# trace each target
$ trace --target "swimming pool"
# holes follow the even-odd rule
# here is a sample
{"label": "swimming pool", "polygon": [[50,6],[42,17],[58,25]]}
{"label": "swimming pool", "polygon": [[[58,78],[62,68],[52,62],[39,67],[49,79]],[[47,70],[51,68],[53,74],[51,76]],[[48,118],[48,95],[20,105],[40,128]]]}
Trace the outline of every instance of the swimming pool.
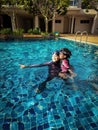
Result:
{"label": "swimming pool", "polygon": [[[0,130],[98,130],[98,46],[81,43],[74,43],[73,41],[69,41],[64,39],[60,39],[56,40],[34,40],[14,41],[0,42]],[[70,80],[66,83],[62,80],[58,78],[55,78],[47,83],[47,88],[41,93],[37,95],[34,91],[39,83],[43,81],[47,76],[48,72],[46,67],[36,68],[20,69],[19,64],[34,64],[46,62],[51,60],[51,56],[53,51],[58,50],[63,47],[67,47],[72,51],[72,55],[70,59],[70,63],[74,66],[74,70],[77,75],[74,80],[74,83]]]}

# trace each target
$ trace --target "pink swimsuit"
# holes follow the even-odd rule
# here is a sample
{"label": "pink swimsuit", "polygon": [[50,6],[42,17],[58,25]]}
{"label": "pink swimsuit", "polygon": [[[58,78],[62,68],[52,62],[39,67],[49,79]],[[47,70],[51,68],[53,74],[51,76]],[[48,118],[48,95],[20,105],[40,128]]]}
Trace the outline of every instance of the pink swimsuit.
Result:
{"label": "pink swimsuit", "polygon": [[70,67],[69,64],[68,60],[67,59],[64,59],[63,61],[62,59],[61,68],[62,71],[60,72],[67,72],[69,67]]}

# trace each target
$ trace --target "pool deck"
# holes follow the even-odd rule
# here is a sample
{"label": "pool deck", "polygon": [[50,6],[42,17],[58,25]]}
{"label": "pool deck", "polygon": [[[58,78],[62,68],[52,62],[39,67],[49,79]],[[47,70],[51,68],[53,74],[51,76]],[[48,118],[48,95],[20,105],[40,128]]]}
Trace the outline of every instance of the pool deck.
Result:
{"label": "pool deck", "polygon": [[[97,45],[98,45],[98,35],[88,35],[87,42],[89,43],[93,43]],[[68,39],[75,40],[75,34],[71,35],[73,34],[60,34],[60,36],[65,38]],[[85,42],[86,40],[86,35],[83,35],[82,37],[82,41]],[[79,41],[80,41],[81,36],[79,35],[77,35],[76,40]]]}
{"label": "pool deck", "polygon": [[[93,43],[97,45],[98,45],[98,35],[88,35],[87,40],[88,43]],[[75,40],[75,34],[60,34],[60,37],[63,37],[67,39]],[[26,34],[25,33],[24,38],[40,38],[44,36],[38,35],[30,35]],[[86,40],[86,35],[83,35],[82,37],[82,41],[85,42]],[[81,36],[79,35],[77,35],[76,40],[79,41],[80,41]]]}
{"label": "pool deck", "polygon": [[[77,35],[77,37],[75,36],[75,34],[60,34],[60,37],[66,38],[65,39],[75,40],[76,37],[76,41],[80,41],[80,40],[84,42],[86,41],[86,38],[87,38],[87,42],[92,44],[92,43],[98,45],[98,35],[92,35],[90,34],[90,35],[88,35],[88,37],[86,37],[86,35],[83,35],[81,39],[81,35],[79,34]],[[28,39],[28,38],[43,38],[43,36],[42,35],[30,35],[30,34],[25,34],[23,35],[23,38],[27,38]],[[8,39],[8,38],[6,38],[7,36],[6,35],[0,35],[0,39]],[[44,37],[44,38],[49,38],[49,37]],[[10,37],[9,37],[10,38]],[[19,38],[20,38],[20,37]]]}

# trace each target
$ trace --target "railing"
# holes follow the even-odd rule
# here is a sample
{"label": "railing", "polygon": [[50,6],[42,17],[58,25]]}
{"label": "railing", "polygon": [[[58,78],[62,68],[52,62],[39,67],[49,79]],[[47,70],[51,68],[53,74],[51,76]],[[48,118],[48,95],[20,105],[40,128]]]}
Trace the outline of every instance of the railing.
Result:
{"label": "railing", "polygon": [[78,33],[79,34],[81,34],[81,31],[77,31],[75,35],[75,42],[77,38]]}
{"label": "railing", "polygon": [[78,33],[79,35],[80,33],[80,41],[81,43],[83,34],[86,34],[86,38],[85,42],[87,42],[88,36],[88,35],[87,31],[82,31],[84,32],[78,31],[77,31],[75,35],[75,42],[77,38]]}
{"label": "railing", "polygon": [[81,34],[80,43],[82,40],[83,33],[84,34],[86,34],[86,41],[87,43],[88,35],[87,31],[83,31]]}

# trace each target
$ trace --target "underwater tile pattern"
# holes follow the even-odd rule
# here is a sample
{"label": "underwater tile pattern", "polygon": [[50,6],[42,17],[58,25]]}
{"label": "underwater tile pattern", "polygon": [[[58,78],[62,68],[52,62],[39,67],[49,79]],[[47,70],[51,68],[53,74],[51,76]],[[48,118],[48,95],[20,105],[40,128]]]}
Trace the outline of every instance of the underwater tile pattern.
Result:
{"label": "underwater tile pattern", "polygon": [[32,86],[31,91],[31,93],[29,93],[29,85],[27,89],[22,91],[23,87],[23,84],[14,88],[12,89],[14,90],[10,90],[10,93],[6,92],[6,96],[5,98],[4,91],[4,87],[0,89],[2,93],[0,95],[1,96],[0,103],[0,130],[89,130],[97,130],[98,128],[98,95],[97,91],[93,89],[93,84],[90,83],[90,87],[86,89],[85,89],[89,83],[85,83],[85,86],[81,86],[81,88],[76,84],[75,83],[71,83],[70,85],[63,82],[63,81],[58,84],[56,84],[57,80],[61,80],[60,79],[56,79],[55,78],[54,83],[56,87],[52,88],[47,85],[48,86],[42,93],[38,94],[37,95],[34,91],[34,86]]}
{"label": "underwater tile pattern", "polygon": [[[0,70],[0,130],[98,130],[98,78],[95,74],[96,78],[95,80],[90,80],[90,81],[83,79],[85,77],[78,77],[81,79],[77,79],[77,77],[73,80],[70,79],[65,81],[59,78],[55,78],[47,83],[46,88],[41,93],[37,94],[35,91],[38,86],[39,83],[43,81],[47,75],[46,70],[47,72],[47,68],[42,69],[38,68],[34,70],[30,69],[22,70],[17,66],[23,59],[23,63],[26,63],[25,60],[30,62],[28,63],[32,63],[32,61],[30,55],[28,54],[28,50],[24,53],[21,46],[19,49],[16,45],[19,43],[14,43],[15,47],[15,50],[13,44],[12,47],[8,47],[9,45],[10,44],[6,44],[7,48],[5,54],[4,48],[0,50],[3,55],[0,55],[1,60],[0,65],[1,69]],[[97,62],[93,61],[92,61],[96,67]],[[17,51],[18,49],[18,54],[14,54],[16,49]],[[26,42],[25,48],[27,49],[28,46]],[[24,43],[21,43],[20,46],[24,45]],[[88,78],[91,78],[95,75],[90,75],[92,76]],[[78,73],[83,69],[85,68],[81,68],[81,69]],[[42,72],[42,70],[44,72],[44,76]],[[20,58],[20,53],[21,55],[22,58]],[[5,47],[3,42],[3,47]],[[25,58],[24,57],[27,56],[27,59]],[[88,74],[91,71],[89,70]],[[98,72],[98,71],[95,70],[95,72]],[[10,51],[11,49],[11,53],[9,53]],[[85,73],[84,76],[86,77]]]}

